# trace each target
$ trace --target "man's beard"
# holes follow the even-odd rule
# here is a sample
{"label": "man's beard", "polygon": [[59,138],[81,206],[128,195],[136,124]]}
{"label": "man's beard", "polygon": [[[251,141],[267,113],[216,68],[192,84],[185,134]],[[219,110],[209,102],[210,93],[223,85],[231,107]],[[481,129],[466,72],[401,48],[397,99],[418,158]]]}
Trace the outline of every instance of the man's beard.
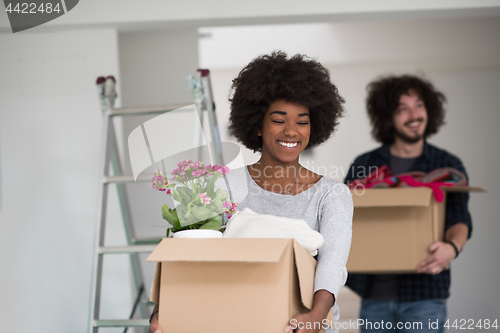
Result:
{"label": "man's beard", "polygon": [[416,143],[421,140],[424,135],[409,136],[399,131],[395,127],[394,132],[395,130],[395,136],[402,140],[404,142],[409,144],[413,144]]}

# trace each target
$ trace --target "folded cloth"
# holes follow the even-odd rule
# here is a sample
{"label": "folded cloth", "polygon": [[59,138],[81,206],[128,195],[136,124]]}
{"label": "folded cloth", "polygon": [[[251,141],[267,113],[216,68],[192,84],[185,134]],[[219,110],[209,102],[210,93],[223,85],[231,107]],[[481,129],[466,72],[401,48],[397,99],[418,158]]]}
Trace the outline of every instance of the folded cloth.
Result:
{"label": "folded cloth", "polygon": [[296,240],[313,256],[317,255],[317,251],[324,241],[323,235],[309,227],[306,221],[303,220],[264,214],[258,214],[247,208],[242,211],[236,212],[229,221],[223,235],[224,238],[292,238]]}
{"label": "folded cloth", "polygon": [[356,188],[359,186],[366,188],[372,188],[417,187],[423,186],[430,187],[437,202],[442,202],[444,199],[444,193],[441,187],[448,186],[467,186],[467,180],[464,174],[457,170],[449,167],[445,168],[436,169],[427,174],[417,171],[401,174],[394,176],[388,166],[385,165],[370,173],[366,178],[354,180],[349,184],[349,188]]}

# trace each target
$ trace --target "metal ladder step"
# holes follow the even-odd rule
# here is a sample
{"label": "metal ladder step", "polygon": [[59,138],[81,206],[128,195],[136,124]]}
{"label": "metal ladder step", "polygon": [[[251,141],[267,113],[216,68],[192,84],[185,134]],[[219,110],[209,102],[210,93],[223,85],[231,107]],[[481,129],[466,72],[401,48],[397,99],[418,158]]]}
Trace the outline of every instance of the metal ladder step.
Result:
{"label": "metal ladder step", "polygon": [[131,183],[140,182],[152,182],[151,177],[147,177],[141,176],[136,179],[138,180],[134,180],[134,176],[132,175],[121,175],[119,176],[107,176],[103,177],[103,182],[104,184],[108,184],[112,183],[117,184]]}
{"label": "metal ladder step", "polygon": [[145,253],[151,253],[156,247],[156,245],[130,245],[128,246],[101,246],[100,245],[98,254],[124,254]]}
{"label": "metal ladder step", "polygon": [[116,319],[104,320],[99,319],[101,320],[95,320],[93,324],[93,327],[149,327],[149,320],[147,319],[138,319],[121,320]]}
{"label": "metal ladder step", "polygon": [[114,108],[110,110],[110,117],[119,116],[132,116],[154,114],[163,113],[171,111],[185,107],[193,104],[192,100],[191,102],[171,104],[167,105],[163,105],[144,107],[134,107],[118,108]]}
{"label": "metal ladder step", "polygon": [[133,240],[133,245],[152,245],[156,246],[160,243],[161,239],[156,237],[157,238],[149,238],[139,239]]}

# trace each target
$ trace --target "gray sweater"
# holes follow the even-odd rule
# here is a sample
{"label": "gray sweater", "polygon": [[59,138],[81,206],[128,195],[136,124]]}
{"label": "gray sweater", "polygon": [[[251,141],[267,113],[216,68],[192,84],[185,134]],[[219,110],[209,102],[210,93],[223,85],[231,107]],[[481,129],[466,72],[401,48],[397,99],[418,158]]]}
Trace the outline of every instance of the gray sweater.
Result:
{"label": "gray sweater", "polygon": [[[231,199],[239,202],[238,210],[242,210],[247,207],[257,213],[274,215],[305,220],[312,229],[321,233],[324,238],[324,243],[319,249],[314,286],[314,292],[324,289],[335,295],[336,300],[340,289],[344,285],[347,278],[346,264],[350,248],[352,233],[352,227],[353,205],[350,191],[344,184],[324,176],[312,187],[296,195],[284,195],[264,190],[253,181],[246,167],[232,170],[227,177]],[[228,189],[222,178],[216,183],[219,188]],[[335,303],[334,310],[334,320],[338,320],[338,309]]]}

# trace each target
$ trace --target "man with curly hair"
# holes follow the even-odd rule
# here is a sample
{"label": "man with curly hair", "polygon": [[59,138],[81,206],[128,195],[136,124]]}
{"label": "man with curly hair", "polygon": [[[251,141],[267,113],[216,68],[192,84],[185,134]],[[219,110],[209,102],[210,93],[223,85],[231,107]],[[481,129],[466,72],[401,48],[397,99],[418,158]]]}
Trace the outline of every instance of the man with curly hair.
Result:
{"label": "man with curly hair", "polygon": [[[383,143],[381,147],[357,157],[351,166],[345,179],[347,183],[353,180],[366,176],[366,171],[387,165],[395,175],[412,171],[422,171],[426,173],[439,168],[452,167],[467,175],[460,159],[446,151],[429,144],[426,139],[437,132],[444,121],[444,111],[443,104],[446,100],[445,96],[434,88],[430,82],[411,75],[386,77],[372,82],[368,85],[367,110],[372,126],[372,134],[376,141]],[[468,193],[448,193],[446,205],[445,230],[445,240],[436,242],[429,247],[430,256],[417,265],[417,274],[349,274],[346,285],[362,297],[360,316],[366,322],[392,322],[395,329],[398,322],[422,322],[422,327],[418,332],[437,331],[429,328],[429,321],[433,323],[438,320],[439,332],[443,332],[446,319],[446,301],[449,296],[450,278],[449,264],[459,254],[472,231],[471,219],[468,210]],[[371,332],[373,327],[366,325],[361,328],[361,332]],[[385,330],[375,330],[380,333]]]}

